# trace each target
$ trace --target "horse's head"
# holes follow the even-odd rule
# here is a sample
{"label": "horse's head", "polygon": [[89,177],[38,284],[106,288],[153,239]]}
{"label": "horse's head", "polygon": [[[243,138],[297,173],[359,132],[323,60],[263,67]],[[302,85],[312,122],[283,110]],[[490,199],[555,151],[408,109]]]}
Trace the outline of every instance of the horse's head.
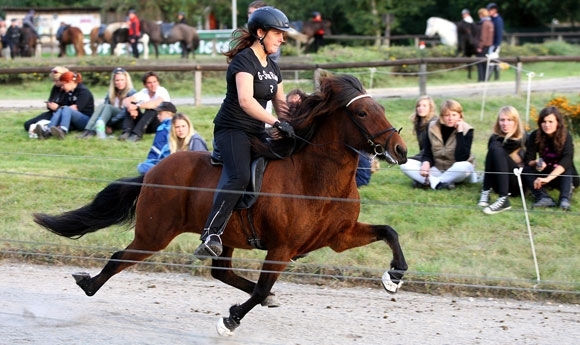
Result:
{"label": "horse's head", "polygon": [[327,132],[328,136],[322,138],[319,143],[332,142],[337,141],[351,148],[384,158],[391,164],[402,164],[406,162],[407,148],[397,129],[392,126],[385,116],[385,108],[369,96],[358,79],[350,75],[330,76],[321,77],[320,84],[320,90],[305,98],[301,103],[291,121],[299,134],[309,137],[315,132],[320,134],[322,127],[331,129]]}
{"label": "horse's head", "polygon": [[353,135],[347,137],[354,139],[353,143],[358,145],[357,149],[361,150],[385,159],[391,164],[404,164],[407,160],[407,150],[406,145],[400,135],[400,131],[391,125],[385,114],[385,109],[368,94],[365,92],[351,98],[345,105],[347,112],[349,118],[360,134],[359,140]]}
{"label": "horse's head", "polygon": [[434,17],[430,17],[427,21],[425,35],[429,37],[433,37],[437,32],[437,28],[436,23],[435,24],[436,18]]}

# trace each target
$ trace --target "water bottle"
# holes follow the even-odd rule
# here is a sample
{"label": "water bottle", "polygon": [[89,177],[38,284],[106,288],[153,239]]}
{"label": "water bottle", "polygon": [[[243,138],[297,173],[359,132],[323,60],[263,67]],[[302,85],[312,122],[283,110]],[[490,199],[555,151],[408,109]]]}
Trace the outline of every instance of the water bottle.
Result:
{"label": "water bottle", "polygon": [[104,122],[101,117],[99,117],[96,123],[96,129],[97,137],[101,139],[105,139],[106,137],[105,123]]}

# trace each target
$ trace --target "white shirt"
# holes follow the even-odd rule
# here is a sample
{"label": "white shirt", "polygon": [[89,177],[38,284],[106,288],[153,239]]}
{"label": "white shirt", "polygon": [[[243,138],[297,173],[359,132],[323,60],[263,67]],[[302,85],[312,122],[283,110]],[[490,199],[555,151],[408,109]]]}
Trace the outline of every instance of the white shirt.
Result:
{"label": "white shirt", "polygon": [[141,103],[150,101],[160,97],[166,102],[170,102],[171,100],[168,92],[167,89],[159,85],[155,93],[151,98],[149,95],[149,90],[146,88],[144,88],[135,94],[134,95],[135,99],[137,103]]}

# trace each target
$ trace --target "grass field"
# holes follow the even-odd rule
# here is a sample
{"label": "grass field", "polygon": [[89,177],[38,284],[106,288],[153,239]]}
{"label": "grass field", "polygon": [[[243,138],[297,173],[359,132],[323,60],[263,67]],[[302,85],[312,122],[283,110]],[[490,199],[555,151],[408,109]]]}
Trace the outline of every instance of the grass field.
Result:
{"label": "grass field", "polygon": [[[360,188],[362,206],[361,221],[377,224],[389,224],[397,230],[410,267],[407,277],[407,288],[430,292],[469,291],[480,294],[508,291],[506,295],[540,297],[547,290],[550,297],[576,301],[580,292],[580,255],[577,248],[580,243],[580,203],[575,196],[572,200],[572,211],[564,212],[558,209],[528,210],[530,228],[533,233],[541,280],[538,285],[522,201],[519,197],[512,198],[513,210],[492,216],[484,215],[476,205],[479,194],[480,184],[462,185],[452,191],[414,190],[399,168],[383,163],[380,171],[374,174],[370,185]],[[35,212],[58,213],[82,206],[110,182],[118,178],[137,175],[136,165],[145,158],[152,139],[152,135],[137,143],[120,142],[116,140],[77,140],[74,133],[62,141],[51,140],[43,141],[29,139],[22,127],[22,122],[40,113],[38,109],[4,110],[0,116],[3,124],[0,128],[5,157],[0,163],[0,250],[6,258],[14,257],[53,264],[65,263],[99,267],[115,251],[125,247],[131,241],[133,233],[121,228],[112,228],[88,235],[77,241],[63,239],[44,230],[32,222],[31,214]],[[378,278],[389,265],[391,252],[383,242],[338,254],[324,248],[289,266],[285,279],[295,279],[295,274],[333,275],[332,279],[365,278]],[[481,98],[455,98],[464,105],[466,119],[475,129],[474,153],[478,171],[482,170],[486,145],[497,110],[504,105],[514,105],[523,117],[526,104],[526,96],[506,96],[486,99],[485,118],[480,122]],[[192,260],[191,254],[199,242],[197,235],[185,234],[174,241],[167,249],[150,260],[151,266],[140,265],[158,270],[184,269],[205,275],[208,271]],[[392,124],[403,129],[402,134],[408,145],[410,156],[418,151],[408,118],[414,107],[414,99],[381,100]],[[213,106],[194,107],[183,106],[178,109],[189,115],[198,131],[210,144],[213,130],[212,120],[218,108]],[[44,99],[50,82],[25,84],[26,93],[21,87],[3,88],[2,99]],[[548,76],[565,76],[576,68],[575,64],[544,65],[525,67]],[[375,79],[375,87],[417,86],[416,78],[390,76]],[[465,83],[465,70],[459,70],[428,76],[435,84]],[[256,250],[238,252],[236,266],[255,268],[265,253]],[[191,96],[191,82],[165,83],[174,98]],[[218,79],[204,81],[204,94],[223,95],[223,82]],[[531,101],[533,107],[539,109],[557,94],[534,94]],[[94,87],[93,91],[97,100],[104,98],[105,87]],[[356,74],[368,88],[369,70]],[[502,73],[502,80],[514,80],[510,70]],[[295,84],[308,91],[309,84]],[[565,95],[576,101],[578,95]],[[286,91],[296,85],[286,84]],[[575,137],[576,148],[580,143],[580,139]],[[528,208],[532,200],[528,197]]]}

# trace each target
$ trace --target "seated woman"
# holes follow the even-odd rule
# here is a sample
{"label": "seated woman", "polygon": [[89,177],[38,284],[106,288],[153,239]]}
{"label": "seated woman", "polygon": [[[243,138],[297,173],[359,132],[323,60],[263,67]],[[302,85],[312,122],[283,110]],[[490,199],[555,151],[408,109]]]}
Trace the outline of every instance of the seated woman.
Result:
{"label": "seated woman", "polygon": [[24,129],[30,133],[30,137],[37,137],[36,133],[34,132],[35,126],[32,126],[40,121],[45,120],[50,121],[55,111],[61,106],[65,105],[66,96],[66,92],[63,91],[61,87],[60,77],[63,73],[68,71],[67,67],[57,66],[52,68],[49,75],[53,82],[53,85],[46,103],[46,111],[35,117],[24,122]]}
{"label": "seated woman", "polygon": [[[493,128],[493,133],[490,137],[488,143],[488,149],[485,162],[485,167],[482,190],[478,205],[484,207],[483,212],[487,214],[495,214],[510,209],[509,195],[517,195],[519,188],[517,178],[513,172],[514,168],[522,167],[523,163],[526,134],[518,112],[513,106],[504,106],[499,110],[496,122]],[[495,191],[499,196],[493,204],[489,204],[491,190]]]}
{"label": "seated woman", "polygon": [[90,118],[82,133],[76,138],[88,138],[96,136],[96,122],[100,117],[109,128],[121,127],[125,114],[123,104],[124,99],[131,96],[136,93],[129,73],[122,68],[117,68],[113,70],[111,77],[107,95],[105,96],[104,103],[97,106],[94,112]]}
{"label": "seated woman", "polygon": [[[413,166],[419,166],[422,155],[423,148],[423,144],[427,136],[427,130],[430,123],[437,120],[436,107],[433,99],[429,96],[424,95],[418,98],[415,105],[415,111],[410,116],[419,147],[419,151],[415,156],[409,157],[408,161],[413,160],[416,162],[408,162]],[[413,187],[420,188],[424,187],[429,188],[428,184],[420,183],[414,180],[413,181]]]}
{"label": "seated woman", "polygon": [[573,138],[566,128],[563,117],[556,107],[548,106],[540,111],[537,122],[538,128],[531,133],[526,144],[525,164],[522,175],[526,185],[531,191],[536,201],[532,207],[553,207],[557,205],[546,190],[546,186],[554,187],[559,190],[559,207],[564,210],[570,210],[570,200],[572,192],[572,186],[578,187],[578,174],[573,162],[574,154],[574,147]]}
{"label": "seated woman", "polygon": [[474,172],[473,158],[471,154],[471,148],[473,140],[473,127],[463,121],[463,110],[461,104],[454,100],[446,100],[440,108],[439,120],[430,123],[427,131],[427,135],[423,143],[423,151],[420,160],[411,160],[401,166],[402,172],[409,177],[420,184],[428,185],[433,189],[455,189],[455,184],[463,182],[471,176]]}
{"label": "seated woman", "polygon": [[195,130],[189,118],[184,113],[176,113],[173,117],[171,122],[172,124],[169,139],[169,145],[170,153],[174,153],[180,151],[208,151],[208,147],[205,141]]}
{"label": "seated woman", "polygon": [[60,107],[54,113],[48,127],[50,132],[43,130],[38,126],[36,133],[40,139],[48,138],[52,135],[59,139],[64,139],[67,133],[71,130],[75,129],[79,130],[85,128],[86,125],[94,111],[94,98],[91,92],[82,82],[82,74],[69,71],[62,74],[59,79],[62,85],[62,89],[67,93],[66,98],[66,105]]}

